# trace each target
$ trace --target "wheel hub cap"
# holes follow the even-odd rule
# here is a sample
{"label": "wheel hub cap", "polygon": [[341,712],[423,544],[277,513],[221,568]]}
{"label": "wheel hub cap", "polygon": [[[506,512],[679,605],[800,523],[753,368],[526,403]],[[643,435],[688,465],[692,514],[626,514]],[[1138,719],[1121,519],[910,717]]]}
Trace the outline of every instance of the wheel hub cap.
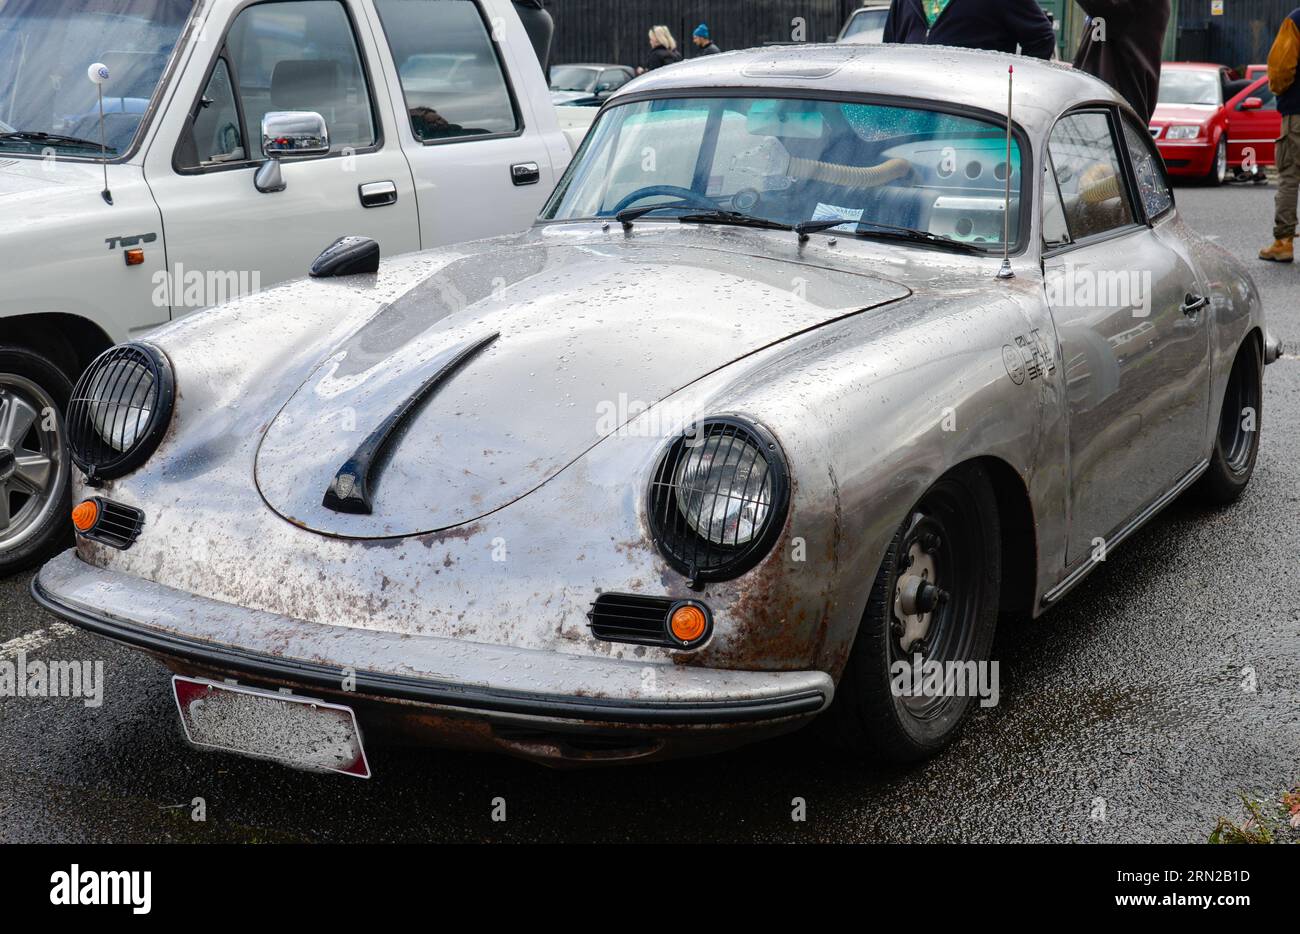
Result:
{"label": "wheel hub cap", "polygon": [[16,457],[13,451],[6,447],[0,447],[0,484],[8,480],[16,473],[17,465]]}
{"label": "wheel hub cap", "polygon": [[913,542],[909,548],[907,572],[898,578],[895,591],[894,612],[896,620],[902,624],[902,632],[899,638],[900,647],[906,652],[923,643],[928,636],[935,610],[948,596],[936,586],[937,571],[934,555],[925,551],[920,542]]}

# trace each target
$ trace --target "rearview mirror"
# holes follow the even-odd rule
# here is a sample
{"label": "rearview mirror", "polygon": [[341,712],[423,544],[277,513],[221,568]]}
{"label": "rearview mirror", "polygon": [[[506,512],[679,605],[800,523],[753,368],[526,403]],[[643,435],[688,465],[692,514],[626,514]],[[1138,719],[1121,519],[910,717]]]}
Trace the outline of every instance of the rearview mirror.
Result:
{"label": "rearview mirror", "polygon": [[262,145],[266,160],[259,168],[255,177],[255,188],[264,193],[280,191],[285,188],[279,162],[282,158],[325,155],[330,152],[329,134],[324,118],[317,112],[274,111],[266,113],[261,121]]}
{"label": "rearview mirror", "polygon": [[1248,97],[1242,102],[1241,107],[1242,110],[1257,110],[1262,109],[1263,105],[1262,99],[1258,97]]}

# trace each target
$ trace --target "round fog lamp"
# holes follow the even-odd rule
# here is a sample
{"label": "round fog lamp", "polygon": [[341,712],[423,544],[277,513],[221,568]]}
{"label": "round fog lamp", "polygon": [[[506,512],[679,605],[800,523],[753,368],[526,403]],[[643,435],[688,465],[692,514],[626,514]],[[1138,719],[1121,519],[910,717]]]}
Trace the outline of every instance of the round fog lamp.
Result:
{"label": "round fog lamp", "polygon": [[706,634],[708,626],[708,619],[703,609],[698,605],[691,603],[686,603],[677,606],[672,610],[669,621],[669,629],[673,637],[682,644],[690,644],[698,641]]}
{"label": "round fog lamp", "polygon": [[98,518],[99,509],[97,503],[93,500],[85,500],[72,509],[72,521],[75,528],[81,532],[86,532],[94,526]]}

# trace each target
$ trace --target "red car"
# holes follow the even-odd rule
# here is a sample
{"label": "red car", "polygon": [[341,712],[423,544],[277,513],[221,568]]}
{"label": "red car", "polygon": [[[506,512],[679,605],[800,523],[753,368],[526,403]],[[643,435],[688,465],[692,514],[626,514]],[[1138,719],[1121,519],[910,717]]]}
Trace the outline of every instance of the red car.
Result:
{"label": "red car", "polygon": [[1157,106],[1149,127],[1170,175],[1201,179],[1213,185],[1222,184],[1233,171],[1238,178],[1249,178],[1259,183],[1267,181],[1263,169],[1275,164],[1275,142],[1281,131],[1281,118],[1266,75],[1238,80],[1235,72],[1221,65],[1198,63],[1164,63],[1162,70]]}

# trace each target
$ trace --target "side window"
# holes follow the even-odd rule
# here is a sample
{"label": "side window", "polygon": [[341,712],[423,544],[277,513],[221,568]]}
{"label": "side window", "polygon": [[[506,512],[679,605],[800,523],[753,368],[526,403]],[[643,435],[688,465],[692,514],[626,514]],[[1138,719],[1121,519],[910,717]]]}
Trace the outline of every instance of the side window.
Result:
{"label": "side window", "polygon": [[1052,132],[1049,147],[1070,236],[1076,241],[1135,224],[1133,211],[1128,199],[1121,166],[1115,146],[1109,117],[1104,112],[1081,112],[1062,117]]}
{"label": "side window", "polygon": [[201,98],[191,128],[189,140],[183,141],[176,163],[184,168],[195,168],[230,162],[244,161],[247,157],[240,127],[240,117],[228,66],[225,59],[221,58],[217,62]]}
{"label": "side window", "polygon": [[1064,209],[1055,175],[1049,157],[1044,167],[1043,192],[1043,237],[1044,245],[1049,248],[1065,245],[1071,241],[1064,213]]}
{"label": "side window", "polygon": [[261,158],[261,119],[269,111],[315,111],[326,120],[332,150],[369,147],[376,142],[375,122],[359,51],[347,13],[338,0],[298,0],[294,2],[269,2],[247,7],[233,23],[226,42],[238,84],[238,94],[254,158]]}
{"label": "side window", "polygon": [[376,6],[397,69],[413,133],[419,141],[514,133],[520,125],[498,54],[478,4],[470,0],[376,0]]}
{"label": "side window", "polygon": [[1160,156],[1152,147],[1149,135],[1135,128],[1126,119],[1123,123],[1127,148],[1133,165],[1138,194],[1142,201],[1146,216],[1154,220],[1163,214],[1173,206],[1173,198],[1161,169]]}
{"label": "side window", "polygon": [[612,91],[618,89],[629,80],[627,73],[617,69],[608,69],[603,72],[598,83],[605,85],[608,91]]}

